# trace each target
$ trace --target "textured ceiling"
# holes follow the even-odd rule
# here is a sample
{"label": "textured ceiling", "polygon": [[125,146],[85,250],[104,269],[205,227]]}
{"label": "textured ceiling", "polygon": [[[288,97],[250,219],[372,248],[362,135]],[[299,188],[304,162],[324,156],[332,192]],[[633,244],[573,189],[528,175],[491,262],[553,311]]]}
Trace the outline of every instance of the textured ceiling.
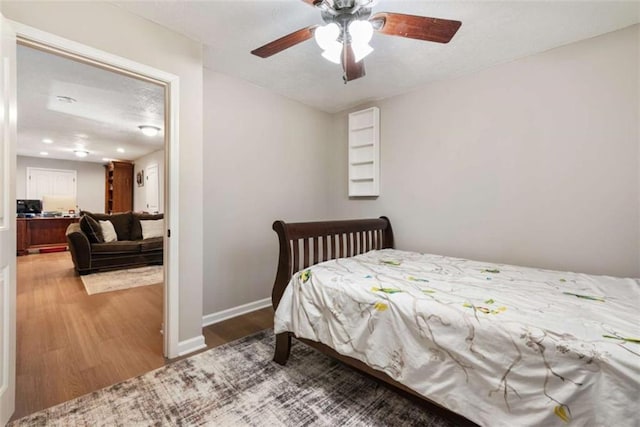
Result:
{"label": "textured ceiling", "polygon": [[640,21],[640,2],[590,1],[567,2],[557,1],[526,2],[522,1],[406,1],[378,0],[372,10],[414,14],[462,21],[462,27],[450,43],[444,45],[375,34],[371,44],[376,50],[365,59],[367,75],[346,85],[342,83],[340,66],[330,63],[320,56],[321,50],[312,39],[264,60],[250,54],[251,50],[286,34],[312,24],[322,24],[319,11],[300,0],[274,1],[210,1],[205,2],[183,1],[128,1],[115,3],[132,12],[202,42],[204,46],[205,66],[210,69],[246,80],[285,96],[329,112],[335,112],[369,100],[383,98],[406,92],[433,81],[467,73],[629,26]]}
{"label": "textured ceiling", "polygon": [[[18,155],[89,161],[104,163],[103,158],[127,160],[133,160],[163,147],[163,133],[150,137],[143,136],[137,126],[147,124],[163,128],[164,112],[164,89],[157,85],[27,47],[18,45],[17,54],[18,79],[17,84],[18,114]],[[84,149],[90,153],[85,159],[79,159],[73,154],[74,149]],[[58,101],[56,96],[67,96],[78,100],[72,104]],[[55,141],[50,144],[43,144],[43,138]],[[42,151],[48,152],[47,156],[40,155]],[[118,147],[125,152],[118,152]]]}
{"label": "textured ceiling", "polygon": [[[396,95],[436,80],[463,74],[625,27],[640,22],[640,2],[565,2],[553,1],[453,2],[378,0],[373,11],[387,11],[461,20],[464,24],[452,41],[444,45],[375,34],[371,43],[375,51],[365,59],[367,75],[346,85],[342,83],[340,67],[323,59],[314,41],[310,40],[266,59],[257,58],[249,53],[252,49],[307,25],[322,23],[318,11],[300,0],[276,1],[248,1],[236,0],[199,2],[183,1],[147,1],[115,2],[126,9],[204,43],[205,67],[249,81],[283,95],[328,112],[335,112],[367,101]],[[163,147],[163,134],[150,138],[143,136],[136,127],[142,124],[151,124],[163,128],[163,89],[156,85],[19,45],[18,55],[18,155],[37,156],[45,150],[50,158],[78,160],[72,150],[84,147],[90,154],[85,161],[103,162],[103,158],[132,160]],[[78,102],[69,105],[56,100],[58,95],[74,97]],[[53,144],[41,143],[44,138],[53,139]]]}

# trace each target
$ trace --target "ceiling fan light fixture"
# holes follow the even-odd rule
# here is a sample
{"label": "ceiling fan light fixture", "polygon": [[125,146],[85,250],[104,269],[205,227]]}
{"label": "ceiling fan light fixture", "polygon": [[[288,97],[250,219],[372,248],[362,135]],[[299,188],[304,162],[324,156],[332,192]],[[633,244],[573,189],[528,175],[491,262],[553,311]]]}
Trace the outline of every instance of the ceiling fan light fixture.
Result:
{"label": "ceiling fan light fixture", "polygon": [[335,42],[331,47],[331,48],[323,51],[322,56],[326,59],[336,64],[340,64],[341,62],[342,46],[339,42]]}
{"label": "ceiling fan light fixture", "polygon": [[314,32],[314,36],[315,40],[319,47],[323,49],[324,51],[332,49],[332,46],[336,44],[340,44],[337,40],[340,34],[340,30],[339,26],[335,23],[330,23],[326,25],[316,28]]}
{"label": "ceiling fan light fixture", "polygon": [[323,49],[322,56],[329,61],[338,64],[342,63],[341,62],[342,43],[337,40],[340,34],[340,27],[335,23],[330,23],[326,25],[316,28],[314,33],[314,37],[319,47]]}
{"label": "ceiling fan light fixture", "polygon": [[352,47],[354,55],[355,62],[359,62],[373,51],[373,48],[368,44],[352,44]]}
{"label": "ceiling fan light fixture", "polygon": [[352,44],[357,44],[364,45],[369,43],[372,38],[373,34],[373,26],[369,21],[365,20],[355,20],[350,23],[348,27],[348,31],[351,37]]}
{"label": "ceiling fan light fixture", "polygon": [[288,34],[251,51],[253,55],[263,58],[267,58],[310,39],[314,38],[323,51],[322,56],[333,62],[337,62],[336,45],[341,45],[340,54],[343,71],[343,79],[345,83],[366,76],[363,59],[374,50],[369,44],[374,31],[380,34],[438,43],[448,43],[454,36],[462,24],[460,21],[390,12],[379,12],[372,15],[372,7],[378,0],[302,0],[308,4],[316,7],[326,25],[320,26],[313,24]]}
{"label": "ceiling fan light fixture", "polygon": [[139,128],[139,130],[145,135],[151,137],[155,136],[160,132],[160,128],[156,127],[157,126],[145,125],[141,125],[137,127]]}
{"label": "ceiling fan light fixture", "polygon": [[369,21],[363,20],[353,20],[348,27],[348,31],[351,38],[351,44],[356,62],[358,62],[371,53],[374,49],[368,44],[373,35],[373,26]]}

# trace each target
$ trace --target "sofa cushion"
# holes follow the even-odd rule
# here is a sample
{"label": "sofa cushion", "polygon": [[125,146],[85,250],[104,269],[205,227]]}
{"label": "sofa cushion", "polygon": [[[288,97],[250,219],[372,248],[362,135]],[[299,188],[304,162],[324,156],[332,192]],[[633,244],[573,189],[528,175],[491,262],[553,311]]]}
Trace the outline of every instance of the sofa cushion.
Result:
{"label": "sofa cushion", "polygon": [[132,215],[132,221],[130,237],[131,240],[142,240],[143,238],[141,225],[139,220],[156,220],[165,218],[163,214],[154,214],[138,213],[134,212]]}
{"label": "sofa cushion", "polygon": [[163,249],[163,237],[154,237],[156,238],[151,238],[140,241],[141,252],[148,252],[157,250],[162,251]]}
{"label": "sofa cushion", "polygon": [[139,239],[131,239],[131,227],[133,219],[133,213],[129,212],[108,214],[94,213],[87,211],[82,211],[81,213],[89,216],[97,221],[104,220],[102,221],[108,220],[112,223],[116,232],[118,240],[141,240]]}
{"label": "sofa cushion", "polygon": [[118,240],[117,235],[112,222],[108,220],[99,220],[100,226],[102,230],[103,239],[105,243],[113,242]]}
{"label": "sofa cushion", "polygon": [[141,220],[140,222],[142,230],[143,239],[146,239],[158,237],[163,237],[164,233],[164,219],[158,219],[156,220]]}
{"label": "sofa cushion", "polygon": [[100,224],[96,220],[91,217],[87,215],[83,215],[80,220],[79,223],[81,229],[88,238],[90,243],[103,243],[104,240]]}
{"label": "sofa cushion", "polygon": [[113,241],[115,242],[101,243],[97,243],[91,244],[91,249],[92,253],[108,253],[112,254],[115,253],[139,253],[141,248],[141,243],[138,241]]}

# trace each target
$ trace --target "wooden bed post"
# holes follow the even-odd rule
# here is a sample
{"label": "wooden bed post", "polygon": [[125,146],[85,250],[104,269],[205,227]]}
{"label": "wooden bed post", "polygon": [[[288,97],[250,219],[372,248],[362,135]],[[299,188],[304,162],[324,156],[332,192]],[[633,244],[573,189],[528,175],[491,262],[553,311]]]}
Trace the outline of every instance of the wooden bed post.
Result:
{"label": "wooden bed post", "polygon": [[291,346],[291,334],[288,332],[283,332],[285,333],[276,334],[276,346],[273,360],[277,363],[281,365],[285,365],[288,360],[290,354]]}
{"label": "wooden bed post", "polygon": [[275,282],[272,291],[272,305],[275,311],[292,275],[291,253],[289,243],[289,236],[284,221],[274,221],[272,228],[277,233],[279,240],[279,258],[277,272]]}
{"label": "wooden bed post", "polygon": [[[291,256],[289,246],[289,239],[284,221],[274,221],[272,228],[277,233],[279,240],[279,259],[276,277],[272,292],[272,304],[274,311],[276,310],[292,274],[291,269]],[[289,332],[276,334],[276,346],[273,360],[279,364],[284,365],[287,361],[290,354],[291,344],[291,337]]]}
{"label": "wooden bed post", "polygon": [[387,227],[383,230],[383,244],[382,248],[384,249],[389,248],[394,248],[394,240],[393,231],[391,226],[390,221],[387,216],[381,216],[380,219],[384,219],[387,223]]}

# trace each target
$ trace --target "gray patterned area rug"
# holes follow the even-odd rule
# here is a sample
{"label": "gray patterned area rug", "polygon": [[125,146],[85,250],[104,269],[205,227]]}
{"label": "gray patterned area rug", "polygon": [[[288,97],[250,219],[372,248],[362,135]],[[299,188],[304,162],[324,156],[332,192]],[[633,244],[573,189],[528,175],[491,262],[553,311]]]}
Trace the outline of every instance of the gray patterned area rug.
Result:
{"label": "gray patterned area rug", "polygon": [[291,357],[285,367],[271,361],[275,337],[270,329],[259,333],[176,362],[146,374],[86,395],[17,420],[10,426],[168,426],[172,425],[187,426],[207,425],[218,426],[370,426],[376,425],[441,427],[454,425],[423,406],[352,370],[309,347],[294,340]]}

